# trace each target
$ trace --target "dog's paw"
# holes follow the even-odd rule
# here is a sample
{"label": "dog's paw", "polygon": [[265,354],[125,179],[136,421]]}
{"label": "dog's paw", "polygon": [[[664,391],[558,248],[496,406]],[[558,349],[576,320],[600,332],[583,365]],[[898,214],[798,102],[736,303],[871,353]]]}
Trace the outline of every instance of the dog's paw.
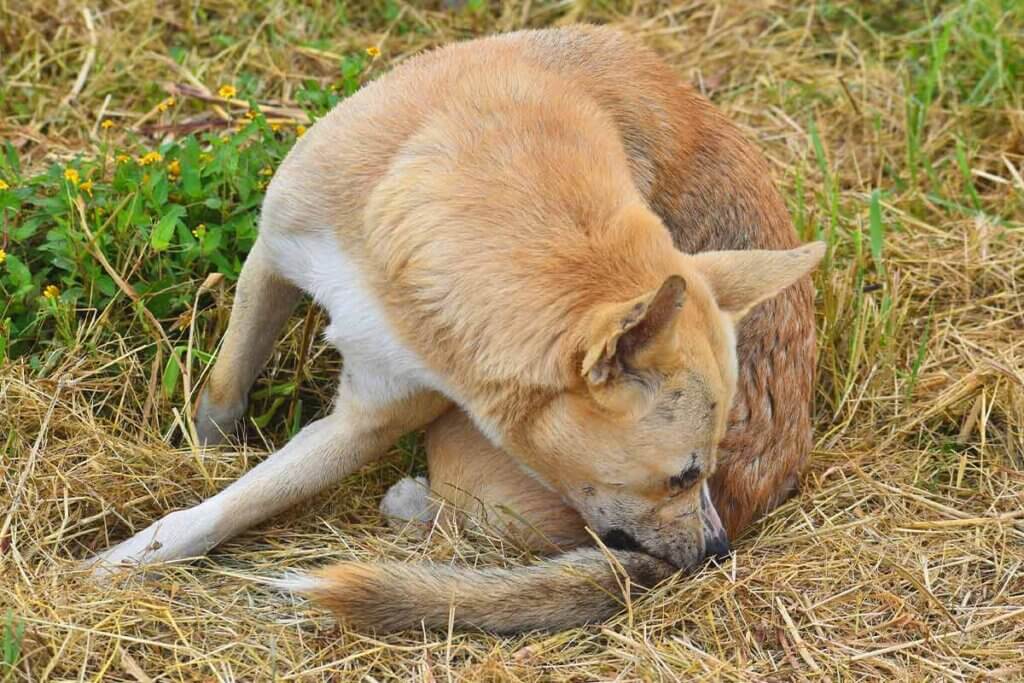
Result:
{"label": "dog's paw", "polygon": [[201,519],[197,519],[187,511],[179,511],[169,515],[126,540],[101,553],[80,562],[77,568],[85,572],[94,580],[102,582],[121,572],[133,570],[139,567],[202,555],[214,545],[213,529]]}
{"label": "dog's paw", "polygon": [[235,429],[237,423],[245,413],[246,407],[245,401],[227,405],[219,405],[212,401],[208,389],[203,390],[196,409],[194,420],[197,438],[200,445],[213,446],[224,444]]}
{"label": "dog's paw", "polygon": [[389,523],[396,523],[402,527],[411,522],[426,524],[432,523],[436,511],[435,507],[429,496],[430,492],[429,485],[425,477],[407,477],[400,480],[389,489],[380,504],[381,513],[388,519]]}

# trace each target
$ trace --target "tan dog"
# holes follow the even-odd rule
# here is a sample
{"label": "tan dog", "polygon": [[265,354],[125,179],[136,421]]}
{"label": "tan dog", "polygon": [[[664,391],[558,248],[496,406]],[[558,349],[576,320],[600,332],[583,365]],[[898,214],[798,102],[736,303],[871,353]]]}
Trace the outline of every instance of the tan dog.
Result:
{"label": "tan dog", "polygon": [[[759,477],[714,488],[732,530],[784,494],[805,451],[813,334],[807,274],[824,254],[820,244],[776,252],[756,247],[795,247],[791,226],[761,160],[726,121],[650,53],[619,33],[592,27],[519,33],[455,45],[414,58],[345,101],[302,137],[274,177],[264,204],[259,238],[243,268],[227,334],[195,418],[200,439],[213,442],[243,414],[247,394],[302,290],[312,295],[332,318],[326,333],[345,358],[334,409],[221,493],[193,508],[174,513],[98,557],[98,573],[122,563],[166,561],[202,554],[220,542],[327,487],[385,452],[400,435],[437,421],[428,434],[430,479],[437,495],[522,504],[516,515],[536,532],[569,547],[585,542],[584,523],[611,548],[624,569],[645,586],[728,548],[706,484],[718,465],[717,449],[726,432],[739,378],[739,440],[762,419],[759,392],[781,407],[783,428],[760,435],[791,451]],[[565,626],[606,616],[615,609],[616,576],[602,552],[589,547],[524,570],[480,572],[396,565],[343,564],[290,585],[321,598],[344,617],[369,627],[446,626],[454,600],[456,623],[502,631]],[[404,481],[385,505],[409,518],[430,515],[431,502]],[[729,482],[772,453],[733,452],[724,467]],[[737,361],[737,325],[753,307],[801,279],[803,283],[738,329],[743,356]]]}

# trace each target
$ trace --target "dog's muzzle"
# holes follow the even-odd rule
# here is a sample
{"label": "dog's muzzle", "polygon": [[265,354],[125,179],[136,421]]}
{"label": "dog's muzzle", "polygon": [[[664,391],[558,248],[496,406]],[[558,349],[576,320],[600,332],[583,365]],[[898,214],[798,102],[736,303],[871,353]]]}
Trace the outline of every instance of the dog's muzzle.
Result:
{"label": "dog's muzzle", "polygon": [[[702,486],[700,499],[704,541],[704,559],[713,559],[720,562],[728,558],[731,552],[731,548],[727,534],[710,496],[708,485],[705,481]],[[656,557],[672,564],[678,564],[670,559],[662,556],[645,547],[631,534],[623,529],[616,527],[609,530],[600,536],[601,540],[608,548],[618,550],[640,552]]]}

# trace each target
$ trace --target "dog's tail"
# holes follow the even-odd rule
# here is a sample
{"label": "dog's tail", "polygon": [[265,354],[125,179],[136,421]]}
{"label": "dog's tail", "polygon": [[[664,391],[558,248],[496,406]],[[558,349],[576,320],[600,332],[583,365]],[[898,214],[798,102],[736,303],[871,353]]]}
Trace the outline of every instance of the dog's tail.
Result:
{"label": "dog's tail", "polygon": [[333,611],[341,620],[358,628],[386,632],[416,628],[447,629],[450,622],[457,628],[477,628],[499,634],[537,630],[559,630],[606,619],[623,608],[625,588],[630,592],[651,587],[678,570],[667,563],[642,553],[582,548],[526,567],[477,569],[425,564],[343,562],[309,574],[276,582],[278,586],[309,596],[316,602]]}

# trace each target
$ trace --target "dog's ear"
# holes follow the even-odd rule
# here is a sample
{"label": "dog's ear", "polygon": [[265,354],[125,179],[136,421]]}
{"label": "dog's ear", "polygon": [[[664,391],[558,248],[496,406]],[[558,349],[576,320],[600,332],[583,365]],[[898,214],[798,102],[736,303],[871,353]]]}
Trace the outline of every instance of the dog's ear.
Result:
{"label": "dog's ear", "polygon": [[674,328],[685,298],[686,282],[680,275],[671,275],[657,289],[625,303],[607,304],[598,308],[592,317],[581,372],[587,383],[593,387],[605,385],[619,377],[625,368],[641,370],[658,363],[663,354],[674,354],[676,339]]}
{"label": "dog's ear", "polygon": [[790,250],[770,251],[764,250],[713,251],[696,254],[692,257],[698,271],[706,278],[719,307],[737,322],[758,303],[775,295],[814,269],[825,254],[825,243],[818,241]]}

